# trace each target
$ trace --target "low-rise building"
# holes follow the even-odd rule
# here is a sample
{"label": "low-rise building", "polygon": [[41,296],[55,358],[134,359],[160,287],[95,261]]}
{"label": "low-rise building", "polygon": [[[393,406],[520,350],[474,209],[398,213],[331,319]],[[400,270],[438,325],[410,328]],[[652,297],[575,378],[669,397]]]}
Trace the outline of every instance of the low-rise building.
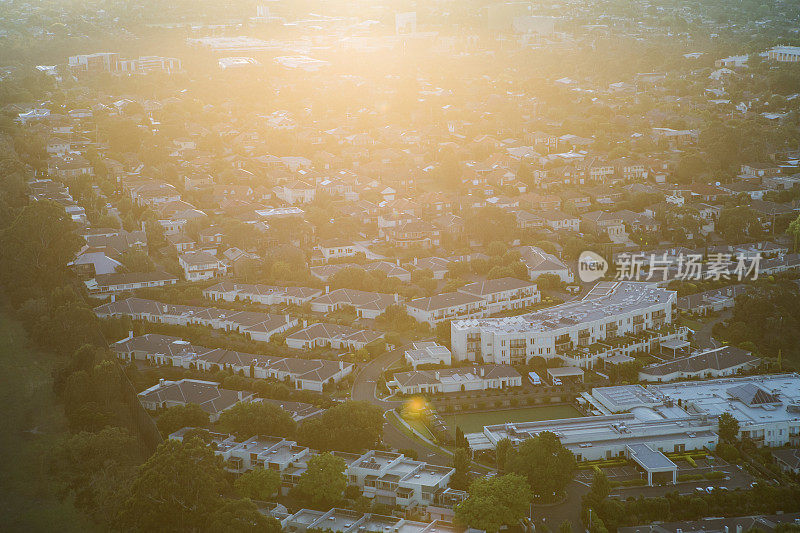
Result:
{"label": "low-rise building", "polygon": [[402,394],[439,394],[494,389],[503,389],[522,386],[522,377],[511,365],[482,365],[474,367],[464,367],[429,370],[416,370],[408,372],[398,372],[394,374],[393,379],[387,382],[387,387]]}
{"label": "low-rise building", "polygon": [[275,334],[284,332],[296,326],[298,322],[288,315],[280,315],[206,307],[168,304],[151,300],[136,298],[127,299],[105,304],[94,309],[95,314],[101,318],[116,318],[127,316],[136,320],[185,326],[190,325],[201,325],[226,331],[235,331],[255,340],[266,342]]}
{"label": "low-rise building", "polygon": [[143,391],[138,394],[140,402],[145,409],[154,411],[176,406],[183,406],[189,404],[196,404],[204,411],[209,414],[210,421],[216,422],[223,411],[228,409],[240,402],[250,402],[255,395],[251,392],[223,389],[220,383],[193,379],[184,379],[177,381],[169,381],[161,379],[159,383]]}
{"label": "low-rise building", "polygon": [[180,265],[184,272],[185,279],[188,281],[195,281],[208,280],[225,274],[227,270],[226,265],[213,255],[202,251],[188,252],[179,255],[178,260]]}
{"label": "low-rise building", "polygon": [[355,310],[358,317],[373,319],[385,312],[388,306],[399,303],[399,297],[395,295],[369,292],[351,289],[338,289],[322,295],[311,301],[311,311],[322,313],[330,313],[346,307],[351,307]]}
{"label": "low-rise building", "polygon": [[320,392],[326,387],[343,379],[352,372],[354,365],[348,362],[317,359],[305,359],[277,356],[269,356],[194,345],[178,337],[153,334],[131,336],[111,344],[110,348],[120,360],[127,362],[137,361],[146,362],[152,365],[161,365],[213,372],[227,370],[260,379],[272,379],[291,383],[293,387],[299,390],[308,390]]}
{"label": "low-rise building", "polygon": [[570,283],[575,279],[571,269],[562,261],[554,255],[546,252],[539,247],[531,246],[524,246],[516,249],[521,253],[521,258],[528,270],[528,275],[531,280],[535,281],[540,275],[547,274],[557,276],[563,283]]}
{"label": "low-rise building", "polygon": [[[345,473],[348,483],[361,489],[364,496],[378,503],[410,509],[423,509],[439,501],[438,496],[448,491],[448,484],[455,471],[452,467],[444,467],[410,459],[402,454],[385,451],[371,450],[361,454],[332,452],[346,462]],[[225,461],[226,469],[235,473],[242,473],[257,468],[276,470],[281,474],[282,492],[287,494],[307,468],[308,462],[317,452],[281,437],[257,436],[238,443],[233,436],[214,433],[212,437],[214,453]],[[325,523],[325,528],[338,531],[349,530],[352,526]],[[170,435],[170,439],[179,440],[193,428],[184,428]]]}
{"label": "low-rise building", "polygon": [[404,352],[405,361],[412,366],[415,371],[419,365],[450,365],[452,361],[451,353],[449,349],[429,340],[428,342],[418,342],[412,343]]}
{"label": "low-rise building", "polygon": [[485,316],[488,308],[486,300],[481,297],[461,292],[448,292],[433,296],[414,299],[405,303],[407,313],[418,321],[427,323],[433,327],[440,322],[461,318]]}
{"label": "low-rise building", "polygon": [[214,300],[221,300],[230,302],[239,301],[246,301],[268,305],[288,304],[299,305],[309,302],[323,293],[321,289],[297,286],[280,286],[257,284],[242,284],[226,281],[222,281],[203,290],[204,297]]}
{"label": "low-rise building", "polygon": [[384,333],[363,329],[357,329],[342,325],[323,323],[319,322],[303,328],[286,336],[286,344],[291,348],[308,350],[319,347],[325,347],[350,350],[354,351],[363,348],[372,343],[377,342],[384,337]]}
{"label": "low-rise building", "polygon": [[661,363],[653,364],[643,368],[639,373],[640,381],[657,382],[667,382],[679,379],[692,379],[713,378],[734,375],[758,366],[761,362],[760,358],[753,356],[750,352],[731,346],[723,346]]}
{"label": "low-rise building", "polygon": [[688,295],[677,300],[677,308],[692,313],[704,315],[713,312],[717,312],[734,306],[736,297],[746,292],[748,288],[744,283]]}
{"label": "low-rise building", "polygon": [[168,273],[159,271],[157,272],[121,273],[99,274],[92,279],[85,282],[88,291],[91,296],[101,297],[111,294],[151,287],[158,287],[176,284],[179,281],[177,277]]}
{"label": "low-rise building", "polygon": [[487,311],[490,315],[505,311],[527,308],[541,301],[541,295],[535,283],[508,277],[486,280],[466,285],[458,289],[458,292],[482,298],[486,301]]}

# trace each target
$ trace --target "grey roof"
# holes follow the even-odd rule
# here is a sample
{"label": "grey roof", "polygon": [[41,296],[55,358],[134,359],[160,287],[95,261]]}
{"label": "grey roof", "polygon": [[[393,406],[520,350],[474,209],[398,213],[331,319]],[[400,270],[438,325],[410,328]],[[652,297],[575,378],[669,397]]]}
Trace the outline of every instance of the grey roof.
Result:
{"label": "grey roof", "polygon": [[486,280],[466,285],[458,289],[458,291],[478,296],[484,296],[499,292],[532,287],[536,287],[535,283],[529,281],[525,281],[510,277],[506,277],[496,279]]}
{"label": "grey roof", "polygon": [[768,392],[753,383],[746,383],[744,384],[735,386],[727,389],[727,394],[750,406],[775,403],[781,403],[777,395]]}
{"label": "grey roof", "polygon": [[121,273],[99,274],[95,277],[98,286],[103,287],[136,283],[142,283],[173,280],[178,280],[178,277],[163,271],[157,271],[155,272],[141,272]]}
{"label": "grey roof", "polygon": [[720,518],[708,518],[696,521],[688,521],[643,525],[618,528],[618,533],[679,533],[721,533],[725,531],[734,532],[739,530],[743,531],[760,530],[769,533],[774,532],[777,524],[794,522],[800,518],[800,513],[787,513],[779,515],[762,515]]}
{"label": "grey roof", "polygon": [[159,404],[163,402],[178,404],[196,404],[209,414],[216,414],[232,406],[239,401],[239,391],[220,388],[220,383],[188,379],[184,379],[176,382],[165,381],[138,394],[142,401],[151,402]]}
{"label": "grey roof", "polygon": [[667,375],[677,372],[693,373],[708,370],[723,370],[739,366],[748,363],[755,365],[761,360],[757,357],[752,356],[750,352],[731,346],[724,346],[719,348],[709,350],[663,363],[655,364],[644,368],[641,372],[648,375],[659,376]]}
{"label": "grey roof", "polygon": [[654,450],[644,443],[633,443],[626,446],[633,459],[644,468],[649,471],[669,471],[677,469],[677,466],[667,457],[662,452]]}
{"label": "grey roof", "polygon": [[406,303],[407,306],[426,311],[430,311],[448,308],[478,302],[482,302],[483,298],[460,292],[448,292],[430,297],[417,298]]}

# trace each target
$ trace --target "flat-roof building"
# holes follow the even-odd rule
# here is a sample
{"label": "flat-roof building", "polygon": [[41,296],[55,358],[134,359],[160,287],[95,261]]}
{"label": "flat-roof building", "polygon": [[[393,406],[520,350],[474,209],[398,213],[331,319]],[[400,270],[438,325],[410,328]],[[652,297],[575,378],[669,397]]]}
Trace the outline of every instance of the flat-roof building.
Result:
{"label": "flat-roof building", "polygon": [[660,342],[677,338],[686,338],[687,330],[672,326],[676,292],[661,288],[651,283],[626,281],[597,283],[583,299],[566,303],[519,316],[503,318],[483,318],[454,320],[451,324],[451,342],[454,359],[511,364],[524,363],[537,356],[547,359],[558,357],[574,367],[592,368],[597,361],[618,354],[629,355],[638,351],[648,351],[656,348]]}

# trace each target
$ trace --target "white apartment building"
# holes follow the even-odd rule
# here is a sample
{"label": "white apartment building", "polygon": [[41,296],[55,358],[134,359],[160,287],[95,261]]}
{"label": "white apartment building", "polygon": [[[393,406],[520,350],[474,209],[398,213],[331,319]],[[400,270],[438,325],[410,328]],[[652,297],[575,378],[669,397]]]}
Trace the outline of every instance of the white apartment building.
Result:
{"label": "white apartment building", "polygon": [[[372,450],[362,454],[332,452],[345,461],[348,484],[358,486],[366,497],[383,504],[401,506],[407,509],[424,508],[438,500],[436,496],[446,491],[451,477],[455,470],[450,467],[437,466],[408,458],[399,453]],[[215,445],[214,453],[226,461],[226,468],[235,473],[242,473],[257,468],[267,468],[281,473],[283,493],[287,493],[306,470],[308,462],[317,452],[280,437],[257,436],[238,443],[232,435],[212,434]],[[170,435],[171,439],[182,440],[184,434],[192,428],[184,428]]]}
{"label": "white apartment building", "polygon": [[571,365],[591,369],[599,359],[619,354],[629,355],[633,351],[654,349],[659,341],[685,336],[686,332],[671,327],[677,293],[658,287],[652,283],[621,281],[617,282],[600,282],[581,300],[562,304],[524,315],[514,317],[454,320],[451,324],[451,348],[455,359],[500,364],[514,364],[526,362],[536,355],[548,359],[559,357]]}

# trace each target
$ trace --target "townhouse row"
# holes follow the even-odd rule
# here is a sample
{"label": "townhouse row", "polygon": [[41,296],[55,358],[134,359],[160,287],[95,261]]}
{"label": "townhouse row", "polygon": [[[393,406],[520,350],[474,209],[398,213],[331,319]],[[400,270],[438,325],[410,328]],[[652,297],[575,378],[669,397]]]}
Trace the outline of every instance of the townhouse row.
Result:
{"label": "townhouse row", "polygon": [[155,334],[136,336],[131,335],[110,345],[110,348],[121,361],[145,361],[152,364],[173,366],[206,371],[228,370],[248,376],[263,379],[273,379],[291,383],[296,389],[322,392],[324,387],[340,381],[353,372],[353,363],[320,359],[305,359],[247,353],[217,348],[209,348],[192,344],[178,337]]}
{"label": "townhouse row", "polygon": [[[451,467],[443,467],[408,458],[404,454],[385,451],[371,450],[363,454],[339,452],[331,452],[345,461],[346,466],[345,473],[348,484],[359,487],[367,498],[382,504],[402,507],[408,510],[443,504],[445,496],[450,506],[466,498],[466,493],[460,492],[454,496],[448,485],[455,470]],[[318,452],[281,437],[256,436],[238,443],[232,435],[222,434],[212,434],[213,452],[223,459],[227,470],[239,474],[258,468],[270,469],[280,473],[282,482],[281,490],[284,495],[296,484],[307,469],[308,461]],[[170,439],[181,440],[191,428],[184,428],[170,435]]]}

